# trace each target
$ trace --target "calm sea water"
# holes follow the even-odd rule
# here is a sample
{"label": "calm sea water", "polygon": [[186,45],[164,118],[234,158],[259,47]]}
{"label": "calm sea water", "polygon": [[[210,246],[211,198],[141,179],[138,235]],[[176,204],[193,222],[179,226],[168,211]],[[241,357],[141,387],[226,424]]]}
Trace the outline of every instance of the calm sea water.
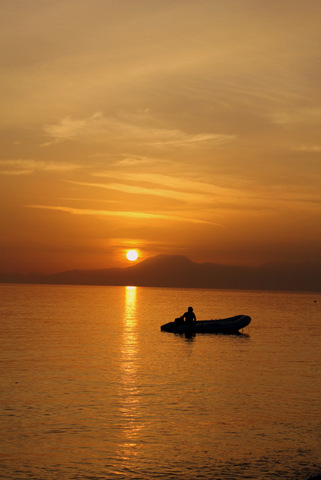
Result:
{"label": "calm sea water", "polygon": [[[321,384],[321,294],[118,287],[0,285],[1,345],[1,444],[0,479],[98,479],[185,479],[219,479],[224,480],[247,479],[304,479],[321,472]],[[183,313],[190,304],[199,319],[220,318],[243,313],[252,316],[252,323],[241,336],[201,335],[190,338],[160,331],[160,325]]]}

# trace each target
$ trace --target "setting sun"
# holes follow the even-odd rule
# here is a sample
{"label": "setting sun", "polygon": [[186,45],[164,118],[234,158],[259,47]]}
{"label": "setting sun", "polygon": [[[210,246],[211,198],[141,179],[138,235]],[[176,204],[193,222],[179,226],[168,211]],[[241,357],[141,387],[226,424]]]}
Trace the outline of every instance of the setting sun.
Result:
{"label": "setting sun", "polygon": [[138,257],[138,254],[136,250],[128,250],[126,254],[126,258],[130,261],[136,261]]}

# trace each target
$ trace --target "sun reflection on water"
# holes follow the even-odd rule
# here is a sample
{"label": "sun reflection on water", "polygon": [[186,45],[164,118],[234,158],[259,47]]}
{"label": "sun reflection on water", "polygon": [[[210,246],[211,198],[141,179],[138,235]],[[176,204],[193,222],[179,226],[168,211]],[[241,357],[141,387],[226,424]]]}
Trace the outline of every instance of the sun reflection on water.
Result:
{"label": "sun reflection on water", "polygon": [[136,368],[137,344],[137,333],[136,329],[137,325],[136,310],[136,287],[126,286],[125,289],[125,310],[124,321],[123,338],[121,350],[122,358],[122,371],[126,376],[125,384],[128,384],[129,382],[135,374]]}
{"label": "sun reflection on water", "polygon": [[137,378],[138,374],[138,362],[139,352],[137,336],[137,319],[136,310],[137,288],[132,286],[127,286],[125,289],[125,308],[123,322],[123,334],[121,350],[121,403],[120,410],[122,417],[122,454],[119,456],[126,458],[129,450],[133,449],[137,446],[139,433],[144,425],[140,413],[140,391]]}
{"label": "sun reflection on water", "polygon": [[136,293],[137,287],[133,286],[126,286],[125,289],[125,322],[127,326],[131,325],[136,323]]}

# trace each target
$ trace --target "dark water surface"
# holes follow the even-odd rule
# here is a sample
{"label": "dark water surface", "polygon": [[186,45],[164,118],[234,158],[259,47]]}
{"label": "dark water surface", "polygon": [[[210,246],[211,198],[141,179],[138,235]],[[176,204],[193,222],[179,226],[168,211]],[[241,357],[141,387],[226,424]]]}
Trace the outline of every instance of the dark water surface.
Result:
{"label": "dark water surface", "polygon": [[[0,285],[1,347],[1,437],[0,479],[98,479],[207,479],[233,480],[238,479],[304,479],[321,472],[320,430],[321,416],[321,294],[116,287]],[[190,339],[160,331],[160,325],[183,313],[191,304],[199,319],[221,318],[238,314],[249,314],[253,321],[241,336],[199,335]]]}

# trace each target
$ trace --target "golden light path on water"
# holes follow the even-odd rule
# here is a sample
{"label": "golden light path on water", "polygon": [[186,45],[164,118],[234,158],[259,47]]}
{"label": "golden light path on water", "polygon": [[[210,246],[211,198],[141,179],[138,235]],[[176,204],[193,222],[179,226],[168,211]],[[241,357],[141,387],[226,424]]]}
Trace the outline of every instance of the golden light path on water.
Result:
{"label": "golden light path on water", "polygon": [[140,400],[139,389],[137,385],[137,358],[138,354],[137,325],[136,306],[137,288],[134,286],[125,286],[125,308],[123,320],[123,329],[121,351],[121,399],[122,435],[119,457],[125,464],[129,458],[135,455],[137,444],[137,438],[145,423],[139,417],[139,406]]}

